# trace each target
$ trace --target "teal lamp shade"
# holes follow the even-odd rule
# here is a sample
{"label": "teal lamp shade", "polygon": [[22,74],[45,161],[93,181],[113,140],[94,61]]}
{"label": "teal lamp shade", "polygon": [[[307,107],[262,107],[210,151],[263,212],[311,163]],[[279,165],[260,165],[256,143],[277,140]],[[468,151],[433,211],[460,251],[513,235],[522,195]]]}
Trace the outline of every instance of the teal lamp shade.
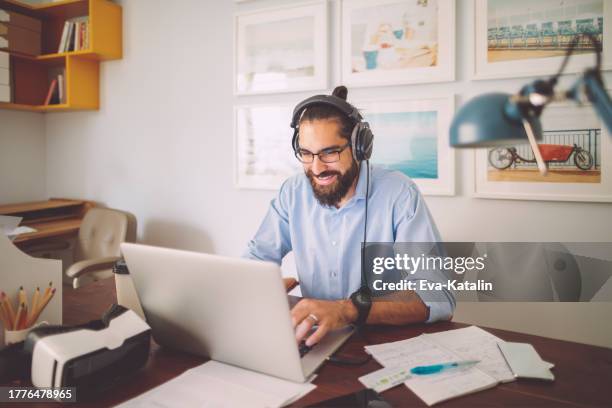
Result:
{"label": "teal lamp shade", "polygon": [[[505,146],[529,142],[522,121],[523,114],[516,103],[511,102],[511,95],[504,93],[489,93],[474,98],[460,108],[454,117],[450,129],[450,146],[455,147],[484,147]],[[536,139],[540,141],[542,137],[542,129],[540,121],[537,117],[532,116],[528,119]]]}

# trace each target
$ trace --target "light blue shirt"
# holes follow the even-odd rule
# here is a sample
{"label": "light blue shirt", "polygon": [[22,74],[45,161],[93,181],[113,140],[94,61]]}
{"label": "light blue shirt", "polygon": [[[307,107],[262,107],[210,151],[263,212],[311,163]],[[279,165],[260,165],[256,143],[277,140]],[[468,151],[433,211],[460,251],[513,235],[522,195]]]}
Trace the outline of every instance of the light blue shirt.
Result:
{"label": "light blue shirt", "polygon": [[[284,256],[293,249],[303,297],[333,300],[346,299],[361,286],[361,246],[363,235],[366,189],[366,163],[361,168],[355,194],[342,208],[322,206],[315,198],[310,182],[304,173],[297,174],[284,182],[276,198],[271,201],[270,207],[254,238],[249,242],[245,257],[274,262],[280,265]],[[440,242],[439,234],[431,215],[415,183],[402,173],[370,166],[370,184],[368,204],[367,242]],[[429,322],[451,319],[455,306],[455,299],[451,292],[445,290],[423,296],[418,289],[414,290],[429,308]],[[445,282],[448,278],[440,272],[428,271],[426,275],[417,273],[409,279]]]}

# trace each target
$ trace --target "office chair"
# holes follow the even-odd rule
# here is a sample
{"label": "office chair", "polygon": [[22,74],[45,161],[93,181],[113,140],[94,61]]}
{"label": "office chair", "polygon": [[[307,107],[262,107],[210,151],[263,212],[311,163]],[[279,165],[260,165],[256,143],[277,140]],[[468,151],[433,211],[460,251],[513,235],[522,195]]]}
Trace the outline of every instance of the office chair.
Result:
{"label": "office chair", "polygon": [[135,242],[136,236],[136,218],[131,214],[118,210],[103,208],[92,208],[84,216],[73,252],[74,262],[66,271],[66,275],[71,278],[75,289],[98,280],[113,277],[112,267],[121,257],[119,245],[123,242]]}

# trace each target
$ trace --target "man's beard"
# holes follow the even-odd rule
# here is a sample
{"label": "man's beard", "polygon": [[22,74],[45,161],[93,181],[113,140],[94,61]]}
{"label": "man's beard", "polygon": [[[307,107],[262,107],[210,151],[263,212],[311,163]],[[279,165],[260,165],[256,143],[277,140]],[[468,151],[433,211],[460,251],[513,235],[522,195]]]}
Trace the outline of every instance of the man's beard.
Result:
{"label": "man's beard", "polygon": [[351,167],[343,174],[338,171],[331,170],[322,172],[319,176],[337,176],[337,180],[332,184],[324,186],[317,184],[314,173],[309,169],[306,174],[311,184],[315,197],[321,205],[330,207],[335,206],[341,201],[348,192],[359,173],[359,167],[356,161],[352,161]]}

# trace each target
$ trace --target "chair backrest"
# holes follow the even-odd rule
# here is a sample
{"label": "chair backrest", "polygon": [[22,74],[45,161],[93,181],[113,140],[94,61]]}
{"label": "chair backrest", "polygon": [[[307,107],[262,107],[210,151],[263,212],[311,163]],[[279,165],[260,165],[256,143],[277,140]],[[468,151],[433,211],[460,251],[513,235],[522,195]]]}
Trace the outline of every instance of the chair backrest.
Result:
{"label": "chair backrest", "polygon": [[75,261],[87,259],[114,256],[120,256],[120,243],[134,241],[135,237],[135,226],[134,217],[127,213],[116,210],[104,208],[93,208],[88,211],[84,217],[80,228],[75,250]]}

